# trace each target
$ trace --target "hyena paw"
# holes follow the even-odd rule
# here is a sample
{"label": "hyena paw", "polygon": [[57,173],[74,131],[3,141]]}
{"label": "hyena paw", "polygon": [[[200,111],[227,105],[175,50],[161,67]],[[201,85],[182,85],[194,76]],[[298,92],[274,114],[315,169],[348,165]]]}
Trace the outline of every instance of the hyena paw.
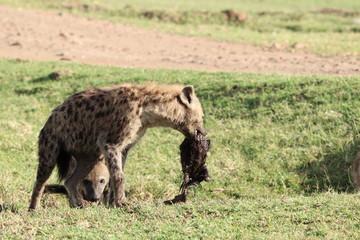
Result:
{"label": "hyena paw", "polygon": [[113,206],[117,208],[121,208],[129,205],[124,199],[120,201],[115,201],[113,204]]}

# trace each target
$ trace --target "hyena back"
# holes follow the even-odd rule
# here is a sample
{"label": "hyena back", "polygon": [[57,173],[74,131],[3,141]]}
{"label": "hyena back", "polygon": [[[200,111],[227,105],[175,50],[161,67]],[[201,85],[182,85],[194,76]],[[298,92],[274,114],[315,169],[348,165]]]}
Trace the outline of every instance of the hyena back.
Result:
{"label": "hyena back", "polygon": [[[149,83],[141,85],[125,84],[113,87],[95,88],[88,89],[74,94],[64,101],[64,103],[54,109],[39,135],[39,161],[36,180],[31,199],[29,210],[33,210],[39,207],[42,193],[46,182],[58,161],[62,159],[64,155],[71,155],[78,159],[87,159],[89,166],[94,166],[98,160],[103,153],[110,171],[110,186],[114,200],[112,204],[116,206],[122,206],[125,200],[124,187],[125,180],[123,171],[128,151],[145,133],[147,128],[159,126],[168,127],[178,130],[189,138],[193,138],[200,132],[204,135],[206,134],[203,124],[203,110],[192,86],[172,85],[160,85],[153,83]],[[83,206],[85,202],[77,190],[78,180],[85,177],[84,172],[77,167],[66,183],[70,198],[71,207]]]}

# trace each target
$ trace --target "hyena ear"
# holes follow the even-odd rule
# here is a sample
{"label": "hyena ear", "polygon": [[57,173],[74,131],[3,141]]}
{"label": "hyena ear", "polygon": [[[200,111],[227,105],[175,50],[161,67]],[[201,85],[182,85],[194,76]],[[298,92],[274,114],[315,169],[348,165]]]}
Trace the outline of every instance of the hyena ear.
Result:
{"label": "hyena ear", "polygon": [[195,94],[194,87],[191,85],[187,85],[189,86],[185,86],[179,96],[181,102],[189,108],[195,96]]}

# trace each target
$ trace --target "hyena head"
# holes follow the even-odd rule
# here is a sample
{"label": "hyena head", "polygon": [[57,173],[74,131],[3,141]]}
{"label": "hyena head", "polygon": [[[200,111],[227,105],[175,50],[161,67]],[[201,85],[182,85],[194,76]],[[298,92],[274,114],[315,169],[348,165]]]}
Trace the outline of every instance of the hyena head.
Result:
{"label": "hyena head", "polygon": [[183,123],[179,125],[179,131],[183,133],[186,137],[190,138],[194,138],[200,134],[204,136],[207,134],[204,128],[204,122],[203,124],[204,116],[203,110],[199,99],[195,96],[194,86],[185,86],[179,96],[179,102],[185,106],[185,112],[184,119]]}
{"label": "hyena head", "polygon": [[108,185],[109,181],[110,175],[108,168],[105,163],[105,161],[99,161],[94,167],[89,174],[85,177],[80,185],[79,189],[84,199],[91,202],[95,202],[99,201]]}

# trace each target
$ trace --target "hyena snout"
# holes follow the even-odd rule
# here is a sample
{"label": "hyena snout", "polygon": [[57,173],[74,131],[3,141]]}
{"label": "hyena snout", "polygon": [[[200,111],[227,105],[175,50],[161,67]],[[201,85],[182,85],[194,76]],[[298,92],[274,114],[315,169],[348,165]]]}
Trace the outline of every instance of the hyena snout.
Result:
{"label": "hyena snout", "polygon": [[83,196],[86,201],[93,202],[98,202],[101,198],[104,191],[105,185],[105,180],[100,180],[100,182],[95,182],[95,183],[86,179],[84,179],[83,183],[84,187],[83,192]]}
{"label": "hyena snout", "polygon": [[93,189],[88,189],[84,195],[84,199],[87,201],[92,202],[96,202],[100,200],[101,196],[99,193],[98,193]]}
{"label": "hyena snout", "polygon": [[203,135],[201,136],[206,136],[207,135],[207,131],[202,127],[201,128],[197,128],[195,131],[196,136]]}
{"label": "hyena snout", "polygon": [[90,196],[86,199],[84,199],[90,202],[98,202],[100,200],[100,196],[92,195],[94,196]]}
{"label": "hyena snout", "polygon": [[203,125],[203,123],[199,123],[201,124],[194,124],[186,126],[184,130],[183,131],[184,134],[187,138],[192,139],[198,138],[200,136],[205,136],[207,135],[207,131],[205,129]]}

